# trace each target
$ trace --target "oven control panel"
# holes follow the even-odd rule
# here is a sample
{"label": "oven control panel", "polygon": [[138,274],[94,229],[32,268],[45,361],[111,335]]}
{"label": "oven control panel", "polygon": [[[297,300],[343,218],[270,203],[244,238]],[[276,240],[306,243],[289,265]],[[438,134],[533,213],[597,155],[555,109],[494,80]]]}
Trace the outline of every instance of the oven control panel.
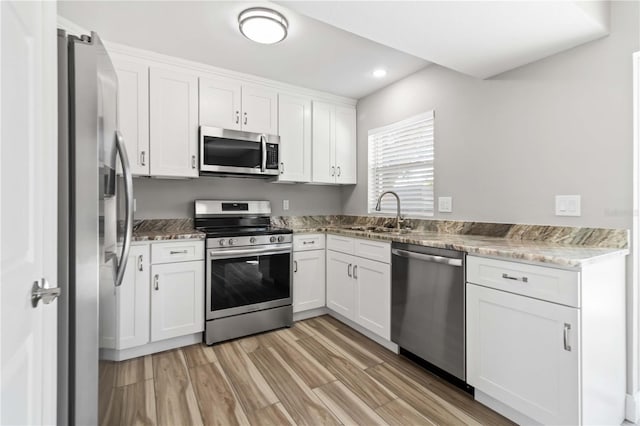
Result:
{"label": "oven control panel", "polygon": [[209,248],[233,247],[237,246],[240,247],[291,243],[292,241],[292,234],[283,234],[279,235],[270,235],[252,236],[232,237],[210,238],[206,239],[206,247]]}

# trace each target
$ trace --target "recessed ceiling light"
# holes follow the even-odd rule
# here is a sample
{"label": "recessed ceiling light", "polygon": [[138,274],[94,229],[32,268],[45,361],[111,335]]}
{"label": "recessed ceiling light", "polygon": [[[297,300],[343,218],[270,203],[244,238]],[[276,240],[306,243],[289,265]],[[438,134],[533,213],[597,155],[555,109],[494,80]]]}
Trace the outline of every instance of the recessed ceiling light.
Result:
{"label": "recessed ceiling light", "polygon": [[387,71],[384,69],[377,69],[373,71],[373,76],[377,78],[382,78],[386,76],[387,75]]}
{"label": "recessed ceiling light", "polygon": [[274,44],[286,39],[288,28],[288,20],[281,14],[274,10],[266,8],[249,8],[240,13],[238,17],[238,22],[240,31],[244,36],[253,41],[263,44]]}

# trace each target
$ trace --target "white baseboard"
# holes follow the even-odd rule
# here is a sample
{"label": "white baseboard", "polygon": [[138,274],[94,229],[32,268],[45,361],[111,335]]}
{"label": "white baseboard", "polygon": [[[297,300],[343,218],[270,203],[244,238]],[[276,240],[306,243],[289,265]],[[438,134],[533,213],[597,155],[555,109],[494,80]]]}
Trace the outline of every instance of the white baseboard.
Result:
{"label": "white baseboard", "polygon": [[122,361],[164,351],[203,342],[203,333],[197,333],[189,335],[181,336],[175,338],[163,340],[132,348],[120,350],[100,348],[100,359],[114,361]]}
{"label": "white baseboard", "polygon": [[638,423],[640,420],[640,390],[632,395],[628,394],[626,395],[625,410],[625,419],[632,423]]}
{"label": "white baseboard", "polygon": [[329,313],[329,310],[325,307],[321,307],[319,308],[313,309],[300,312],[295,312],[293,315],[293,321],[299,321],[304,320],[315,317],[324,315]]}
{"label": "white baseboard", "polygon": [[522,426],[529,425],[540,425],[540,423],[535,421],[529,417],[512,408],[488,395],[476,389],[475,392],[475,400],[497,412],[505,417]]}

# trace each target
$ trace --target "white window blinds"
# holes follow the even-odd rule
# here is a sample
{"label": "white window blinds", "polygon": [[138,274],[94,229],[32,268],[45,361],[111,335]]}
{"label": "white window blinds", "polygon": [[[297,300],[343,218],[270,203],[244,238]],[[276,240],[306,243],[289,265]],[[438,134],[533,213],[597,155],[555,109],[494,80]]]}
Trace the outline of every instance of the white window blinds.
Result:
{"label": "white window blinds", "polygon": [[394,191],[400,196],[403,216],[416,217],[432,216],[434,209],[434,112],[430,111],[387,126],[370,130],[368,134],[368,166],[369,170],[368,213],[382,213],[395,215],[396,211],[395,197],[388,195],[383,198],[380,212],[376,212],[375,208],[379,195],[386,191]]}

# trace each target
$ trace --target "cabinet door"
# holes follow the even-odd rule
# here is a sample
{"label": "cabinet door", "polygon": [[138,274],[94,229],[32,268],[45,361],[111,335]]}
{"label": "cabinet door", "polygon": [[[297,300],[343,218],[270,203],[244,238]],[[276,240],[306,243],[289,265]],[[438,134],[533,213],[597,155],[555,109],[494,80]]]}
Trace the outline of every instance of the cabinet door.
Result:
{"label": "cabinet door", "polygon": [[293,312],[299,312],[325,306],[325,250],[313,250],[294,253],[293,257],[294,261],[293,288]]}
{"label": "cabinet door", "polygon": [[118,337],[115,349],[125,349],[149,343],[150,323],[150,295],[149,290],[150,272],[149,267],[150,263],[149,244],[131,247],[127,265],[122,285],[116,288],[117,296],[117,321]]}
{"label": "cabinet door", "polygon": [[466,307],[467,313],[467,381],[475,388],[543,424],[580,424],[579,397],[579,368],[580,334],[579,309],[559,305],[467,283]]}
{"label": "cabinet door", "polygon": [[355,320],[355,281],[352,274],[355,257],[328,250],[326,254],[327,258],[326,262],[327,266],[326,273],[326,293],[327,307],[349,319]]}
{"label": "cabinet door", "polygon": [[315,183],[336,183],[336,175],[334,160],[335,156],[334,150],[335,142],[335,108],[333,105],[314,101],[312,113],[312,181]]}
{"label": "cabinet door", "polygon": [[[149,175],[149,69],[147,65],[122,59],[115,54],[112,58],[118,79],[117,112],[118,127],[123,136],[132,172],[135,175]],[[121,173],[120,163],[118,161],[118,172]]]}
{"label": "cabinet door", "polygon": [[242,130],[249,132],[262,133],[274,135],[278,135],[278,107],[277,103],[278,95],[276,91],[267,88],[247,85],[243,85],[242,90],[242,115],[241,119],[242,125]]}
{"label": "cabinet door", "polygon": [[199,332],[204,329],[204,262],[200,261],[162,264],[152,266],[151,298],[151,340],[156,341]]}
{"label": "cabinet door", "polygon": [[390,340],[391,279],[390,276],[390,265],[375,261],[364,259],[358,259],[353,271],[353,275],[356,280],[356,322],[362,326],[375,333],[385,339]]}
{"label": "cabinet door", "polygon": [[336,175],[336,182],[342,184],[355,184],[357,179],[357,158],[356,151],[357,147],[356,134],[356,112],[355,108],[343,107],[337,106],[335,110],[335,153]]}
{"label": "cabinet door", "polygon": [[240,82],[228,79],[220,78],[199,78],[199,124],[205,126],[218,127],[228,129],[241,130],[241,86]]}
{"label": "cabinet door", "polygon": [[151,151],[150,174],[156,176],[181,177],[198,177],[197,158],[198,136],[198,78],[189,74],[166,69],[151,67],[150,72],[150,145]]}
{"label": "cabinet door", "polygon": [[279,147],[280,163],[280,170],[279,181],[294,182],[311,182],[311,101],[307,98],[285,95],[279,95],[278,103],[279,107],[279,125],[280,143]]}

